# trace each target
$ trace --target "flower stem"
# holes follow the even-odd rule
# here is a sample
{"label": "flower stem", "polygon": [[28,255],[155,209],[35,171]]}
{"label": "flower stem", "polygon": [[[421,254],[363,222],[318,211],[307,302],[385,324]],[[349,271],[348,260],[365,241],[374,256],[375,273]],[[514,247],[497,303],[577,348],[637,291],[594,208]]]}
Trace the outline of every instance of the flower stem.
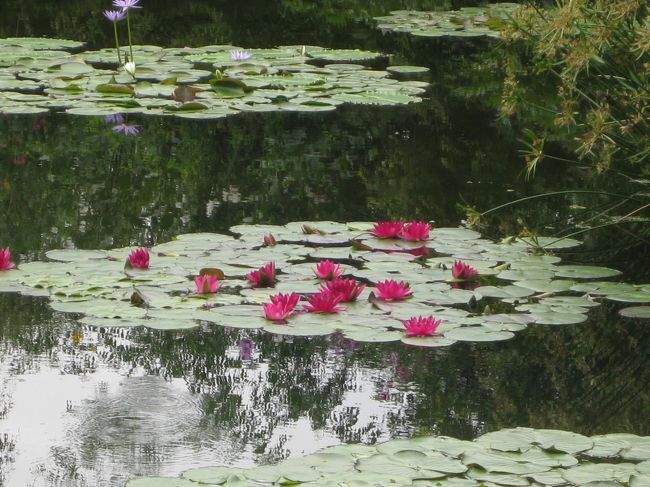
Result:
{"label": "flower stem", "polygon": [[118,67],[122,65],[120,50],[119,42],[118,38],[117,23],[113,22],[116,47],[118,59]]}
{"label": "flower stem", "polygon": [[131,32],[130,21],[130,17],[129,10],[131,9],[127,9],[127,16],[126,14],[127,19],[127,23],[128,39],[129,43],[130,59],[131,62],[135,62],[133,57],[132,42]]}

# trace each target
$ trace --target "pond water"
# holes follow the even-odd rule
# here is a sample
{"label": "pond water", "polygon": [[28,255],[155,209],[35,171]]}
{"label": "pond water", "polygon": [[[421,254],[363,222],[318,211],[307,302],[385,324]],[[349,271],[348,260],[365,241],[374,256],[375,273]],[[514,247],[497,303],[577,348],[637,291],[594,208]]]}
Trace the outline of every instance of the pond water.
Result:
{"label": "pond water", "polygon": [[[400,344],[359,344],[338,336],[322,338],[280,338],[262,333],[209,326],[187,331],[91,328],[69,315],[53,311],[44,299],[0,293],[0,484],[11,486],[115,486],[139,475],[176,475],[191,467],[275,462],[345,441],[370,443],[431,432],[470,440],[487,431],[516,426],[565,429],[591,435],[616,431],[650,435],[647,354],[650,332],[642,322],[621,318],[611,303],[594,309],[585,324],[562,326],[534,325],[507,342],[484,344],[458,343],[444,350],[417,349]],[[466,214],[459,202],[483,210],[526,196],[556,190],[587,187],[582,173],[544,165],[532,181],[523,180],[519,127],[495,121],[499,79],[488,56],[463,48],[434,53],[426,44],[409,45],[376,35],[368,19],[394,8],[449,8],[448,2],[372,2],[366,11],[350,1],[350,15],[340,14],[335,6],[302,12],[291,2],[258,2],[244,10],[232,2],[188,2],[184,12],[163,1],[145,7],[139,26],[143,43],[174,45],[228,42],[252,47],[294,43],[387,50],[400,61],[432,68],[432,87],[423,103],[394,107],[344,106],[331,113],[302,114],[290,113],[245,114],[212,121],[129,117],[141,130],[136,138],[115,134],[101,117],[62,116],[0,116],[0,246],[10,246],[20,263],[41,258],[52,248],[105,248],[162,243],[184,232],[221,232],[238,223],[282,223],[301,220],[361,221],[400,218],[433,220],[436,225],[457,226]],[[96,11],[74,1],[65,9],[30,11],[28,2],[18,2],[0,22],[0,35],[45,35],[89,40],[94,48],[111,46],[110,31]],[[508,208],[486,222],[483,233],[496,238],[518,233],[523,227],[550,233],[565,229],[586,207],[602,204],[598,197],[571,195]],[[588,237],[584,249],[564,256],[571,261],[594,261],[624,270],[624,279],[647,280],[647,269],[639,265],[648,249],[608,233]]]}

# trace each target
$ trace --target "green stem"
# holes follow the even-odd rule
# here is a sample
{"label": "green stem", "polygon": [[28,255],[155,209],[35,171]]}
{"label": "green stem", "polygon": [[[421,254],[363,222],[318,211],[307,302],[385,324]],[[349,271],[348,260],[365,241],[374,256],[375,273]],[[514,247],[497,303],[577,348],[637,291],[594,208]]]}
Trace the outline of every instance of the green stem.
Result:
{"label": "green stem", "polygon": [[133,57],[132,44],[131,30],[130,23],[130,17],[129,10],[131,9],[127,9],[127,23],[128,39],[129,43],[130,59],[131,62],[135,62]]}
{"label": "green stem", "polygon": [[114,28],[114,32],[116,47],[118,59],[118,67],[122,65],[120,50],[120,47],[118,38],[117,23],[113,21]]}
{"label": "green stem", "polygon": [[606,192],[585,190],[566,190],[564,191],[559,191],[540,194],[522,198],[503,204],[480,213],[480,216],[482,216],[507,207],[526,201],[539,198],[552,196],[566,194],[596,194],[617,197],[626,200],[640,202],[642,202],[629,196]]}

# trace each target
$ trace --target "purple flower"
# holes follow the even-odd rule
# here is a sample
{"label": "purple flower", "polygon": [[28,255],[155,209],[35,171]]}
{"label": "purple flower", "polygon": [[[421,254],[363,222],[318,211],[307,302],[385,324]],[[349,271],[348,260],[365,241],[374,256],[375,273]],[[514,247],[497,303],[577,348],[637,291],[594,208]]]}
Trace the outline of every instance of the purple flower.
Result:
{"label": "purple flower", "polygon": [[125,17],[125,11],[105,10],[104,9],[103,14],[103,15],[109,20],[114,23],[118,22],[124,19]]}
{"label": "purple flower", "polygon": [[104,122],[108,124],[123,124],[124,122],[124,117],[123,115],[118,113],[119,114],[113,114],[104,116]]}
{"label": "purple flower", "polygon": [[231,59],[234,61],[245,61],[251,58],[253,54],[247,51],[239,50],[231,50],[230,53]]}
{"label": "purple flower", "polygon": [[113,6],[117,8],[120,8],[124,12],[131,8],[143,8],[138,4],[140,0],[113,0]]}
{"label": "purple flower", "polygon": [[115,133],[123,132],[125,136],[133,136],[138,135],[139,132],[138,125],[131,125],[123,123],[113,126],[112,129]]}

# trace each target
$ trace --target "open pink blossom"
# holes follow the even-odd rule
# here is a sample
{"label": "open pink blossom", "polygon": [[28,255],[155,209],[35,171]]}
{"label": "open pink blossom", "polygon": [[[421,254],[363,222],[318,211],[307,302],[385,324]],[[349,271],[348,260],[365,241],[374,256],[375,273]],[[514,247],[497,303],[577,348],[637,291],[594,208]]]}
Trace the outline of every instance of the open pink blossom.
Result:
{"label": "open pink blossom", "polygon": [[419,316],[421,317],[413,317],[402,322],[406,330],[406,335],[409,337],[421,337],[432,336],[436,334],[436,331],[442,320],[437,319],[432,316],[425,317]]}
{"label": "open pink blossom", "polygon": [[263,239],[264,245],[267,246],[274,246],[277,244],[276,240],[273,235],[269,233],[269,234],[264,236]]}
{"label": "open pink blossom", "polygon": [[15,268],[15,264],[11,262],[11,253],[9,247],[5,248],[0,248],[0,271],[9,270]]}
{"label": "open pink blossom", "polygon": [[374,224],[374,228],[371,232],[372,235],[378,238],[394,238],[398,237],[404,226],[404,221],[379,221]]}
{"label": "open pink blossom", "polygon": [[330,280],[335,279],[342,275],[343,271],[340,265],[329,260],[324,260],[319,262],[316,266],[314,270],[315,274],[319,279]]}
{"label": "open pink blossom", "polygon": [[274,321],[283,321],[291,315],[300,299],[300,295],[292,292],[291,294],[284,294],[280,293],[275,295],[270,296],[271,303],[263,303],[264,310],[266,319]]}
{"label": "open pink blossom", "polygon": [[206,275],[208,274],[195,277],[194,281],[197,294],[208,294],[217,292],[219,286],[219,282],[217,276],[213,275]]}
{"label": "open pink blossom", "polygon": [[405,240],[414,241],[423,241],[429,239],[429,233],[431,229],[431,225],[429,223],[418,221],[412,221],[412,222],[405,224],[400,233],[399,237]]}
{"label": "open pink blossom", "polygon": [[246,277],[252,285],[254,287],[262,288],[265,287],[274,287],[276,280],[276,271],[274,262],[269,262],[258,270],[250,272]]}
{"label": "open pink blossom", "polygon": [[321,292],[330,292],[342,296],[341,302],[348,302],[355,301],[365,288],[365,285],[353,279],[335,279],[321,284],[320,288]]}
{"label": "open pink blossom", "polygon": [[462,280],[464,281],[475,280],[479,275],[478,271],[473,267],[460,260],[455,260],[452,269],[452,276],[456,279]]}
{"label": "open pink blossom", "polygon": [[131,252],[128,257],[128,263],[131,267],[135,268],[144,269],[148,269],[149,265],[149,252],[147,248],[142,247],[138,249]]}
{"label": "open pink blossom", "polygon": [[406,299],[412,295],[412,291],[409,286],[409,284],[402,281],[398,282],[394,280],[379,281],[373,291],[374,295],[379,299],[387,301],[396,301]]}
{"label": "open pink blossom", "polygon": [[313,295],[308,298],[309,304],[304,306],[308,312],[321,313],[337,313],[345,310],[345,308],[337,305],[343,301],[342,295],[327,291]]}

